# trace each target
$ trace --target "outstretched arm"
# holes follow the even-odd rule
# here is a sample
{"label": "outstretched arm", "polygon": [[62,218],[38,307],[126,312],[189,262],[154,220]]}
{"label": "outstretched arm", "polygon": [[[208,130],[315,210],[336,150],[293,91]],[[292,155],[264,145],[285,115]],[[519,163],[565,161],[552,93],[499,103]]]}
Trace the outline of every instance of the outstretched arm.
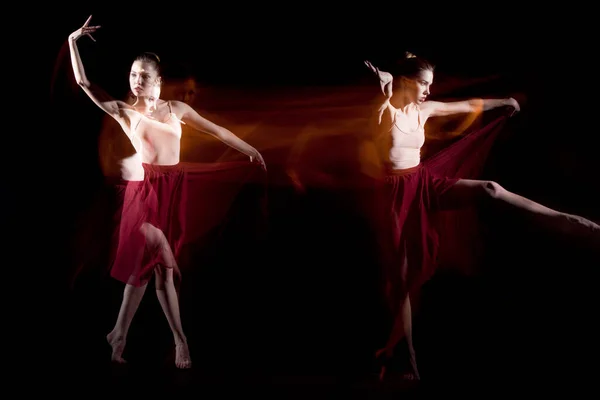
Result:
{"label": "outstretched arm", "polygon": [[121,123],[120,106],[122,102],[114,99],[96,85],[92,84],[87,78],[76,42],[79,38],[85,35],[95,41],[91,34],[97,30],[101,26],[89,26],[92,15],[86,21],[83,26],[69,35],[68,41],[70,50],[71,62],[75,78],[77,83],[94,102],[98,106]]}
{"label": "outstretched arm", "polygon": [[199,131],[212,135],[229,146],[250,157],[250,161],[260,163],[263,168],[266,169],[266,165],[261,154],[256,149],[222,126],[218,125],[203,117],[193,108],[186,103],[179,101],[171,101],[172,106],[176,109],[178,114],[181,115],[180,119],[189,126]]}
{"label": "outstretched arm", "polygon": [[520,111],[520,107],[517,101],[513,98],[505,98],[503,99],[472,99],[461,101],[449,102],[425,101],[420,107],[421,111],[425,117],[447,116],[450,115],[464,113],[470,113],[490,110],[499,107],[513,107],[513,113]]}

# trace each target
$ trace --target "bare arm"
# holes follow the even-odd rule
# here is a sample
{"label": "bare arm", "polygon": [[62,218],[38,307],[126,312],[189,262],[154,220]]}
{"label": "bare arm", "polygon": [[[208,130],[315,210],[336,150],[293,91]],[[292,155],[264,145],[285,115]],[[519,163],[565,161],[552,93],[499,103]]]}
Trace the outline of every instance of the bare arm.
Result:
{"label": "bare arm", "polygon": [[251,161],[255,161],[259,163],[266,169],[265,163],[260,153],[253,147],[241,139],[229,130],[208,120],[200,115],[197,111],[186,103],[179,101],[171,101],[172,105],[183,122],[192,128],[205,133],[210,134],[229,146],[248,156]]}
{"label": "bare arm", "polygon": [[77,83],[92,100],[97,105],[103,110],[121,123],[123,123],[123,117],[120,112],[121,108],[125,103],[115,99],[110,96],[104,91],[96,85],[92,84],[87,78],[76,42],[81,37],[86,35],[95,41],[91,35],[94,32],[101,26],[88,26],[91,16],[90,16],[82,27],[70,34],[68,40],[70,50],[71,62],[75,78]]}
{"label": "bare arm", "polygon": [[381,71],[378,67],[374,66],[371,62],[367,60],[368,61],[364,61],[366,66],[376,75],[379,80],[382,93],[386,99],[390,99],[393,93],[392,88],[393,80],[393,76],[389,73],[385,71]]}
{"label": "bare arm", "polygon": [[512,112],[517,112],[521,109],[518,103],[514,98],[506,98],[502,99],[472,99],[461,101],[449,102],[427,101],[421,104],[420,108],[425,117],[446,116],[463,113],[471,113],[490,110],[499,107],[511,107],[515,110]]}
{"label": "bare arm", "polygon": [[392,121],[393,119],[394,110],[390,103],[390,100],[393,94],[393,76],[388,72],[380,70],[380,69],[367,60],[368,61],[364,61],[365,65],[372,71],[379,81],[382,97],[380,98],[381,102],[378,108],[376,117],[378,125],[386,124]]}

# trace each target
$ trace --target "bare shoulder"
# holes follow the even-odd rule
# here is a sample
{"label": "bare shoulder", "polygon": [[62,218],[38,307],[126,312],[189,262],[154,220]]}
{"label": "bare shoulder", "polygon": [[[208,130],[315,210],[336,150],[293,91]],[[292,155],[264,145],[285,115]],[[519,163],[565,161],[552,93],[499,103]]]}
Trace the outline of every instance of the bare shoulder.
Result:
{"label": "bare shoulder", "polygon": [[426,100],[428,101],[425,101],[419,105],[419,108],[421,112],[428,112],[437,108],[444,103],[437,101]]}
{"label": "bare shoulder", "polygon": [[445,103],[437,101],[433,101],[427,100],[420,104],[419,107],[420,114],[422,119],[425,120],[429,118],[431,116],[435,115],[436,111],[437,110],[444,106]]}
{"label": "bare shoulder", "polygon": [[195,109],[187,103],[179,100],[170,100],[169,103],[170,103],[171,111],[177,119],[186,124],[199,124],[206,123],[207,120]]}
{"label": "bare shoulder", "polygon": [[191,111],[193,111],[193,108],[188,104],[182,101],[178,100],[168,100],[168,102],[170,106],[170,111],[174,114],[179,118],[186,117],[184,116],[189,116]]}
{"label": "bare shoulder", "polygon": [[130,118],[130,112],[135,112],[134,107],[126,102],[121,100],[114,100],[107,103],[106,106],[110,111],[109,114],[113,115],[116,118]]}
{"label": "bare shoulder", "polygon": [[179,100],[169,100],[168,103],[170,103],[172,110],[177,113],[178,111],[183,112],[187,111],[191,108],[188,104]]}

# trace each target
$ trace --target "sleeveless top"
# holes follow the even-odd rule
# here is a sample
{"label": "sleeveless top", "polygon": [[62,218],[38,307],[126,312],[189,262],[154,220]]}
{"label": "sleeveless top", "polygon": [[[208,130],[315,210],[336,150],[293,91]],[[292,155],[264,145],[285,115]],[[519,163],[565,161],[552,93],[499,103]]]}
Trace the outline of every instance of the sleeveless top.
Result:
{"label": "sleeveless top", "polygon": [[398,122],[398,118],[407,118],[398,109],[394,114],[391,128],[384,136],[385,143],[383,149],[385,152],[384,156],[392,169],[405,169],[412,168],[420,164],[421,149],[425,142],[425,136],[424,125],[422,122],[420,111],[417,105],[418,119],[418,125],[416,129],[409,131],[400,128]]}
{"label": "sleeveless top", "polygon": [[[182,133],[182,123],[172,111],[170,101],[168,101],[169,113],[166,119],[162,121],[156,120],[146,115],[140,113],[141,116],[137,122],[132,128],[132,141],[135,141],[136,150],[140,153],[143,162],[150,164],[175,164],[179,162],[180,146],[180,141]],[[167,160],[177,160],[175,163],[171,162],[164,163],[165,158]]]}

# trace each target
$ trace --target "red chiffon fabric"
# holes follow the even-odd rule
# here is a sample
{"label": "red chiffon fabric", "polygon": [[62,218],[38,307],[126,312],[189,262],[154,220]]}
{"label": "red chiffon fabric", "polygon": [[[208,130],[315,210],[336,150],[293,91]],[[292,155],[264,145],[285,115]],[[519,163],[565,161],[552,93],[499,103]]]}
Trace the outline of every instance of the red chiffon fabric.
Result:
{"label": "red chiffon fabric", "polygon": [[[440,198],[458,179],[477,179],[481,174],[492,145],[504,128],[506,117],[502,115],[480,129],[471,132],[412,169],[397,171],[390,170],[384,179],[381,222],[385,225],[380,229],[385,237],[383,279],[385,297],[394,316],[398,318],[403,300],[410,294],[411,300],[417,297],[423,284],[432,277],[437,267],[456,267],[469,274],[477,263],[478,222],[476,210],[472,208],[453,210],[442,209]],[[403,336],[401,332],[391,332],[391,337],[398,339],[387,343],[388,355]],[[403,329],[399,325],[394,329]]]}
{"label": "red chiffon fabric", "polygon": [[[175,269],[178,275],[194,264],[186,255],[186,248],[199,246],[204,236],[225,223],[238,194],[247,185],[256,185],[266,189],[266,174],[259,164],[247,162],[228,162],[224,163],[182,163],[172,166],[163,166],[143,164],[144,181],[120,181],[115,188],[117,207],[111,209],[110,202],[101,201],[92,209],[81,233],[92,232],[97,241],[80,244],[87,247],[85,261],[78,260],[77,267],[72,281],[92,266],[91,257],[97,257],[106,260],[111,276],[124,283],[139,286],[147,283],[157,265]],[[266,212],[266,190],[261,189],[262,208],[255,211],[262,214]],[[108,224],[101,220],[116,212]],[[95,229],[103,225],[106,238],[99,237],[102,229]],[[112,233],[106,231],[109,223]]]}
{"label": "red chiffon fabric", "polygon": [[433,211],[439,210],[439,197],[456,182],[456,178],[439,177],[431,174],[427,167],[421,165],[414,168],[398,171],[389,171],[385,179],[385,191],[386,201],[389,205],[387,218],[391,226],[387,234],[391,235],[393,249],[384,265],[385,290],[386,296],[395,307],[402,298],[401,293],[409,293],[419,287],[432,276],[435,269],[439,248],[439,236],[430,217]]}

